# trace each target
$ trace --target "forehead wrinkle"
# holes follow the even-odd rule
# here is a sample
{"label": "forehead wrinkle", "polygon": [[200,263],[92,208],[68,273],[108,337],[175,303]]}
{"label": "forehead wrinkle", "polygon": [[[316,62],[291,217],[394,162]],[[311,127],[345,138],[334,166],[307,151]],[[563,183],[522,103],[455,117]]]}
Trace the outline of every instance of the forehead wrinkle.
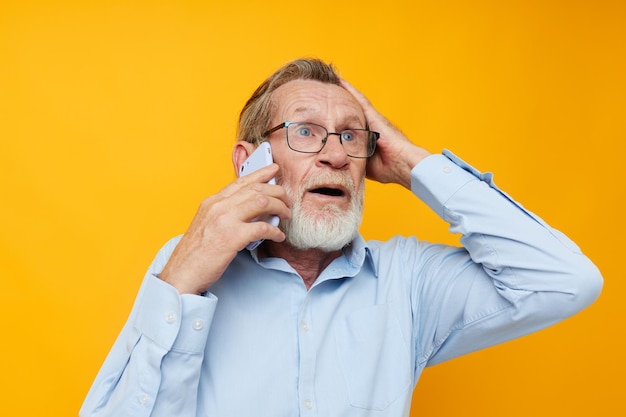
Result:
{"label": "forehead wrinkle", "polygon": [[300,100],[295,99],[296,103],[292,102],[283,105],[281,111],[282,115],[285,116],[288,114],[293,115],[291,116],[298,115],[296,116],[305,115],[302,117],[307,117],[307,115],[314,115],[318,114],[322,112],[321,104],[318,102],[312,102],[301,104],[296,102]]}
{"label": "forehead wrinkle", "polygon": [[[302,119],[313,118],[307,121],[319,123],[328,122],[328,118],[336,118],[336,124],[346,126],[353,123],[358,123],[361,128],[366,121],[362,109],[353,97],[343,90],[331,91],[327,85],[298,80],[285,84],[272,93],[272,100],[276,106],[276,110],[281,114],[274,113],[280,118],[297,116]],[[294,88],[299,84],[301,88]],[[317,88],[309,88],[313,85]]]}
{"label": "forehead wrinkle", "polygon": [[[355,114],[342,115],[342,116],[338,118],[337,125],[342,125],[341,128],[363,128],[363,119],[359,115]],[[322,121],[317,119],[319,119],[319,115],[316,109],[310,107],[302,106],[294,109],[293,113],[291,113],[295,116],[302,116],[305,120],[303,120],[316,123]],[[312,117],[312,120],[308,120],[309,117]],[[353,123],[358,125],[356,126],[352,125]]]}

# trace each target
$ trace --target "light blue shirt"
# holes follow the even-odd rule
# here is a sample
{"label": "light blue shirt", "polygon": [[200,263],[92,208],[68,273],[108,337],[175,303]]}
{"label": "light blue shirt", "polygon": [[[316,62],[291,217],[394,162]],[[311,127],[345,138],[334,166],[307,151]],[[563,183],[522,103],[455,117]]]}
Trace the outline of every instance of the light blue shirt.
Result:
{"label": "light blue shirt", "polygon": [[412,170],[412,191],[450,224],[450,232],[462,234],[462,248],[426,243],[413,238],[396,237],[386,242],[357,239],[325,269],[308,292],[294,269],[281,258],[258,258],[255,251],[240,251],[224,274],[205,296],[183,295],[157,277],[180,238],[170,241],[158,254],[147,273],[130,316],[99,373],[81,409],[81,416],[247,417],[340,416],[408,416],[413,389],[425,367],[541,329],[583,309],[598,297],[603,282],[599,272],[573,242],[519,205],[494,186],[491,174],[482,174],[447,152],[426,158]]}

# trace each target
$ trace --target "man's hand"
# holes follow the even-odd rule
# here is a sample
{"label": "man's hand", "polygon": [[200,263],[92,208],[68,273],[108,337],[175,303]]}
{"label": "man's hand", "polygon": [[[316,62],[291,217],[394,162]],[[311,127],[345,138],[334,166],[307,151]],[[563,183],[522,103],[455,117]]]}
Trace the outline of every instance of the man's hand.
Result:
{"label": "man's hand", "polygon": [[368,178],[383,183],[397,183],[409,189],[411,188],[410,172],[414,166],[431,153],[415,145],[373,107],[367,98],[346,81],[342,80],[341,85],[354,96],[361,106],[369,125],[370,130],[380,132],[380,138],[377,143],[376,153],[369,159],[366,173]]}
{"label": "man's hand", "polygon": [[236,254],[252,241],[266,239],[281,242],[285,240],[285,235],[279,228],[262,221],[251,222],[252,219],[268,214],[277,215],[282,219],[291,218],[290,202],[282,186],[266,184],[268,180],[275,176],[279,169],[277,164],[272,164],[253,173],[237,179],[216,194],[204,200],[185,234],[178,244],[160,275],[161,279],[177,288],[181,294],[188,293],[201,294],[219,279]]}

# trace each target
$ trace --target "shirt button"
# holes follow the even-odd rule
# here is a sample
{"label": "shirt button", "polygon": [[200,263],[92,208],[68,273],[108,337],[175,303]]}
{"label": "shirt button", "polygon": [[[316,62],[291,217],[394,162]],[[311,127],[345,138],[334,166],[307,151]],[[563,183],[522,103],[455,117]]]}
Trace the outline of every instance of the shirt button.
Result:
{"label": "shirt button", "polygon": [[165,315],[165,320],[168,324],[172,324],[176,321],[177,317],[175,313],[171,312],[170,312]]}
{"label": "shirt button", "polygon": [[308,332],[309,328],[308,324],[306,322],[302,322],[301,324],[301,328],[303,331]]}
{"label": "shirt button", "polygon": [[149,397],[146,395],[141,395],[139,398],[139,403],[143,406],[145,406],[149,401]]}
{"label": "shirt button", "polygon": [[313,407],[313,405],[312,401],[308,400],[305,400],[304,403],[305,408],[310,409],[314,408]]}
{"label": "shirt button", "polygon": [[203,320],[199,319],[197,319],[193,321],[192,325],[193,329],[198,331],[203,329],[204,325]]}
{"label": "shirt button", "polygon": [[450,166],[447,166],[443,167],[442,171],[447,174],[450,174],[452,172],[452,168]]}

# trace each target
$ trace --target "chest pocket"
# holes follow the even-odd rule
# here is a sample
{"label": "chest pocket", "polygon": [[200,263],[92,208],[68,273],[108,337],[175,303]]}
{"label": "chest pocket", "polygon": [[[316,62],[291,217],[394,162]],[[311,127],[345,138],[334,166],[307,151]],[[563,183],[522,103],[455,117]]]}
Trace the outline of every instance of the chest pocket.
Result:
{"label": "chest pocket", "polygon": [[334,330],[337,343],[338,355],[343,376],[347,387],[350,404],[355,407],[372,410],[384,410],[391,404],[404,394],[411,395],[409,391],[412,371],[407,345],[396,317],[388,305],[378,305],[361,310],[355,311],[336,324]]}

